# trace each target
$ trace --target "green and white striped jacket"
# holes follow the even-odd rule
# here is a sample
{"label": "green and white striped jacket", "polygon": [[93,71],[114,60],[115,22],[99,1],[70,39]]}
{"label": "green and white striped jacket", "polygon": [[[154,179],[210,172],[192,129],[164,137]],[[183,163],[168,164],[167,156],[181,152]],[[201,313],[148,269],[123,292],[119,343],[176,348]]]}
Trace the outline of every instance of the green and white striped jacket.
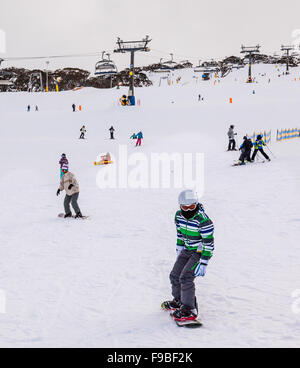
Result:
{"label": "green and white striped jacket", "polygon": [[194,251],[201,252],[201,262],[208,263],[208,260],[212,257],[214,249],[214,227],[213,223],[204,211],[201,206],[199,210],[195,216],[188,220],[182,215],[180,210],[176,212],[175,218],[175,222],[177,231],[177,246],[179,250],[180,248]]}

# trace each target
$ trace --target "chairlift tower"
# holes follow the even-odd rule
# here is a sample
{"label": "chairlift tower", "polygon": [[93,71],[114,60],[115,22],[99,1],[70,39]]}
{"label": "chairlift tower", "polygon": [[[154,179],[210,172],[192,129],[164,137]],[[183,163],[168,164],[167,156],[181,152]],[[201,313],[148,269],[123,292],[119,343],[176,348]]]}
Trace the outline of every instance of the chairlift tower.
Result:
{"label": "chairlift tower", "polygon": [[118,53],[123,53],[130,52],[131,56],[130,61],[130,83],[128,95],[130,102],[131,105],[135,105],[134,86],[134,60],[135,52],[141,51],[142,52],[149,52],[150,50],[148,47],[148,45],[151,40],[150,40],[148,34],[143,40],[139,41],[124,41],[119,38],[118,37],[117,42],[118,48],[113,52]]}
{"label": "chairlift tower", "polygon": [[253,56],[259,54],[260,51],[259,50],[261,46],[259,45],[252,47],[246,47],[242,45],[241,48],[241,53],[245,54],[249,61],[249,67],[248,78],[247,83],[252,83],[252,66]]}
{"label": "chairlift tower", "polygon": [[33,80],[34,78],[38,78],[40,81],[40,89],[41,93],[43,91],[43,87],[42,74],[41,72],[34,72],[30,74],[29,87],[28,89],[30,93],[31,91],[32,93],[33,85]]}
{"label": "chairlift tower", "polygon": [[281,47],[281,51],[285,51],[286,55],[286,74],[289,74],[289,63],[290,51],[294,50],[294,46],[286,46],[282,45]]}

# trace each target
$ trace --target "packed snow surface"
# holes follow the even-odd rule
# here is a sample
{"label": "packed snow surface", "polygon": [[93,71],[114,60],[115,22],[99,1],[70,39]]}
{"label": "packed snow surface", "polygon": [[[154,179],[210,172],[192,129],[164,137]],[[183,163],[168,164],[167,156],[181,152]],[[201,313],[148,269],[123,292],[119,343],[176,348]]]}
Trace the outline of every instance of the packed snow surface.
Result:
{"label": "packed snow surface", "polygon": [[[177,72],[165,79],[160,75],[150,75],[154,82],[153,87],[136,89],[136,97],[141,105],[133,107],[119,107],[118,100],[127,89],[102,90],[88,89],[56,93],[0,93],[0,158],[1,170],[0,293],[6,313],[0,313],[0,347],[7,347],[261,347],[297,347],[300,342],[300,313],[299,309],[300,285],[300,190],[300,172],[299,167],[300,137],[276,143],[276,129],[299,128],[300,68],[292,68],[290,76],[282,75],[285,66],[253,65],[257,83],[246,84],[247,69],[237,70],[222,80],[201,81],[201,75],[190,70]],[[100,189],[97,185],[97,174],[106,168],[93,165],[100,152],[111,152],[118,159],[119,145],[128,145],[128,155],[138,152],[150,157],[150,153],[205,153],[205,190],[201,201],[215,225],[215,253],[209,264],[205,278],[196,278],[196,290],[203,327],[195,330],[178,328],[160,307],[161,302],[171,298],[169,274],[175,260],[176,234],[174,220],[180,188],[114,188]],[[230,124],[235,124],[239,145],[246,133],[272,130],[272,141],[269,145],[271,162],[237,167],[230,166],[239,156],[239,152],[227,152],[227,131]],[[59,160],[62,153],[66,153],[70,163],[70,170],[77,177],[80,187],[79,204],[83,213],[90,216],[89,220],[60,219],[56,216],[63,211],[64,192],[57,198],[56,193],[59,183]],[[129,136],[143,130],[144,140],[140,148],[136,148]],[[87,129],[87,140],[79,140],[79,130],[84,123]],[[110,142],[108,130],[113,124],[116,140]],[[82,111],[72,112],[72,103],[82,106]],[[31,113],[26,111],[28,103],[32,108]],[[39,112],[34,111],[35,104],[39,106]],[[205,98],[198,102],[199,93]]]}

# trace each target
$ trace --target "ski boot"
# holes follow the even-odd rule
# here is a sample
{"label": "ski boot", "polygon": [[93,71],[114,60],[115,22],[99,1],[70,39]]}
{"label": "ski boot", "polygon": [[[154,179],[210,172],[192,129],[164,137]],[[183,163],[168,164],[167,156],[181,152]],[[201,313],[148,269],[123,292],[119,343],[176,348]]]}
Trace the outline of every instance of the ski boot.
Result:
{"label": "ski boot", "polygon": [[161,306],[163,310],[168,311],[175,311],[181,307],[181,302],[175,299],[171,300],[173,301],[167,301],[163,302]]}
{"label": "ski boot", "polygon": [[82,212],[78,212],[75,217],[76,218],[82,218],[83,217],[81,213]]}
{"label": "ski boot", "polygon": [[180,309],[175,310],[172,314],[172,318],[173,317],[175,321],[181,322],[188,321],[193,321],[197,319],[198,313],[197,309],[191,309],[191,308],[184,305],[181,305]]}
{"label": "ski boot", "polygon": [[64,215],[64,218],[67,218],[72,217],[72,213],[68,213]]}

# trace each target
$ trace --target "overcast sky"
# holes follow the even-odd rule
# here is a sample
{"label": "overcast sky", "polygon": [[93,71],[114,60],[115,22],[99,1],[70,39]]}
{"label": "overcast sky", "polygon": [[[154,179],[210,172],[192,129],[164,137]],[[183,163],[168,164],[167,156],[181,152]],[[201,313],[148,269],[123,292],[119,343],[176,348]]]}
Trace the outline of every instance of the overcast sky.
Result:
{"label": "overcast sky", "polygon": [[[280,44],[292,44],[296,40],[292,36],[292,32],[300,29],[300,0],[286,0],[282,2],[271,0],[219,0],[215,1],[189,0],[131,0],[127,1],[115,0],[1,0],[0,27],[6,34],[6,54],[0,54],[0,57],[41,56],[90,53],[106,51],[112,51],[116,46],[117,37],[127,40],[143,39],[148,34],[152,40],[150,44],[151,52],[136,54],[136,65],[144,65],[159,61],[162,56],[166,60],[170,59],[169,53],[174,53],[174,61],[189,59],[196,65],[199,59],[205,60],[239,54],[241,44],[250,45],[262,44],[261,52],[268,53],[280,52]],[[98,57],[87,57],[72,59],[50,60],[50,69],[68,66],[77,66],[92,71]],[[1,66],[20,66],[45,68],[45,60],[31,62],[5,62]],[[129,54],[115,54],[111,55],[120,69],[129,66]]]}

